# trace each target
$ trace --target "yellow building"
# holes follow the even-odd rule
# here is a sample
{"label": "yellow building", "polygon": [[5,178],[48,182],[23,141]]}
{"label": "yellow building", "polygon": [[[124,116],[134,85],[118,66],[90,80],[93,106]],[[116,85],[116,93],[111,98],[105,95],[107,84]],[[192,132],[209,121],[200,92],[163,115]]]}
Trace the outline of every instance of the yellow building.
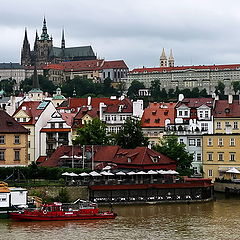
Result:
{"label": "yellow building", "polygon": [[[212,178],[213,180],[216,178],[224,178],[228,177],[229,179],[229,174],[226,174],[226,172],[233,167],[240,170],[240,134],[212,134],[208,135],[203,135],[203,170],[205,178]],[[240,173],[233,177],[240,178]]]}
{"label": "yellow building", "polygon": [[0,125],[0,167],[15,166],[27,166],[28,164],[28,130],[16,121],[4,111],[0,109],[0,120],[1,118]]}

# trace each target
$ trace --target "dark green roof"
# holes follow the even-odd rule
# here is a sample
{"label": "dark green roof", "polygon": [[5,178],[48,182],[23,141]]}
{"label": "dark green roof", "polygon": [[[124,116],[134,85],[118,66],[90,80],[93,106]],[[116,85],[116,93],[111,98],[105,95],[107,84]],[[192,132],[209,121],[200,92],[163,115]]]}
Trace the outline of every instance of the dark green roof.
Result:
{"label": "dark green roof", "polygon": [[54,47],[52,49],[50,56],[59,57],[71,57],[69,58],[76,57],[91,57],[95,56],[95,55],[91,46],[85,46],[81,47],[76,47],[66,48],[63,50],[62,48]]}

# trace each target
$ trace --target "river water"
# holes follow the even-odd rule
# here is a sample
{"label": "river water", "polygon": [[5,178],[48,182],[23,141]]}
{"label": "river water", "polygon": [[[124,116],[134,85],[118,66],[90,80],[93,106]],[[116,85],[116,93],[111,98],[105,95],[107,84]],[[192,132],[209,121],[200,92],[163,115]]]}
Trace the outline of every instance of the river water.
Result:
{"label": "river water", "polygon": [[240,198],[226,198],[222,195],[217,195],[215,202],[187,204],[167,204],[149,205],[127,206],[114,206],[114,210],[119,216],[114,220],[100,220],[52,222],[14,222],[10,220],[0,220],[0,240],[43,240],[47,239],[54,240],[58,240],[62,239],[67,240],[89,240],[108,239],[145,240],[166,239],[173,240],[177,239],[221,240],[231,240],[240,239]]}

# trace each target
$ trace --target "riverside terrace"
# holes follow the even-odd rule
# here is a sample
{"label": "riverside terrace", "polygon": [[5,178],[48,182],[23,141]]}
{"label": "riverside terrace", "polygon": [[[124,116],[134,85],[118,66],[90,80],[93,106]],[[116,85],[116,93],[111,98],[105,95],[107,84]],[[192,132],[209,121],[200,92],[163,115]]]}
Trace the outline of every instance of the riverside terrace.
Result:
{"label": "riverside terrace", "polygon": [[171,170],[166,171],[162,170],[155,171],[150,169],[148,172],[140,171],[132,171],[128,172],[118,171],[112,171],[106,171],[98,172],[94,171],[89,173],[81,173],[80,175],[69,173],[64,174],[66,177],[71,179],[70,184],[77,185],[87,185],[89,188],[89,200],[95,202],[104,204],[108,203],[123,204],[127,203],[162,202],[184,202],[205,201],[209,201],[213,199],[213,184],[211,183],[211,179],[200,179],[183,177],[183,178],[178,177],[178,172]]}

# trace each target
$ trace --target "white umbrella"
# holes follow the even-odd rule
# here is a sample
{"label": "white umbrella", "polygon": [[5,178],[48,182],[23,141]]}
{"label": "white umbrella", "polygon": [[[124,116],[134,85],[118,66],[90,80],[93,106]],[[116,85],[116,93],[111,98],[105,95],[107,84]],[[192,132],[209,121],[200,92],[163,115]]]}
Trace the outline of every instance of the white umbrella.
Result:
{"label": "white umbrella", "polygon": [[156,171],[160,174],[165,174],[166,171],[162,170],[161,170]]}
{"label": "white umbrella", "polygon": [[180,173],[176,172],[178,171],[172,170],[172,174],[174,174],[178,175]]}
{"label": "white umbrella", "polygon": [[68,174],[70,175],[68,176],[75,177],[80,176],[77,174],[72,172]]}
{"label": "white umbrella", "polygon": [[240,174],[240,171],[233,167],[232,168],[226,171],[226,173],[239,174]]}
{"label": "white umbrella", "polygon": [[153,170],[150,170],[146,173],[152,175],[158,174],[158,172]]}
{"label": "white umbrella", "polygon": [[73,158],[77,159],[81,159],[83,157],[81,156],[74,155]]}
{"label": "white umbrella", "polygon": [[127,175],[126,174],[126,173],[122,171],[120,171],[116,173],[116,175],[121,176]]}
{"label": "white umbrella", "polygon": [[110,170],[111,168],[111,166],[107,166],[102,169],[103,170]]}
{"label": "white umbrella", "polygon": [[137,175],[146,175],[147,173],[143,171],[140,171],[135,174]]}
{"label": "white umbrella", "polygon": [[95,171],[93,171],[88,174],[94,177],[102,176],[102,175]]}
{"label": "white umbrella", "polygon": [[71,158],[69,156],[65,155],[64,155],[59,158],[64,159]]}
{"label": "white umbrella", "polygon": [[103,175],[108,176],[114,176],[114,174],[110,172],[104,171],[100,173]]}
{"label": "white umbrella", "polygon": [[130,175],[136,175],[136,172],[131,171],[126,174]]}
{"label": "white umbrella", "polygon": [[66,172],[62,173],[62,176],[69,176],[70,173]]}
{"label": "white umbrella", "polygon": [[91,176],[87,173],[85,172],[81,173],[78,175],[82,177],[89,176]]}

